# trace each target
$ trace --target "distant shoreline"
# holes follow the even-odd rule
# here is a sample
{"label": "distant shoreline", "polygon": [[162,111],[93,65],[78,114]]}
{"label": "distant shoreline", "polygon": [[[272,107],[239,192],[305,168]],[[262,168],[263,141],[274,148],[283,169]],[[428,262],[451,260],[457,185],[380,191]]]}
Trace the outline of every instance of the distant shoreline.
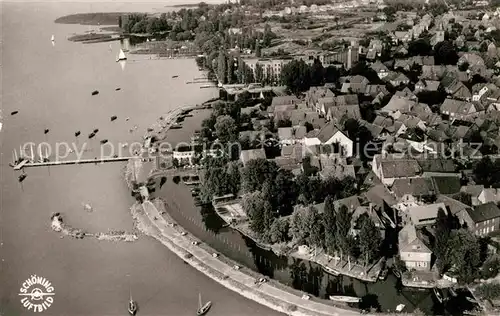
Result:
{"label": "distant shoreline", "polygon": [[81,13],[73,14],[62,16],[53,21],[54,23],[63,24],[72,24],[91,25],[114,26],[118,26],[118,18],[123,15],[138,13],[142,12],[98,12],[96,13]]}

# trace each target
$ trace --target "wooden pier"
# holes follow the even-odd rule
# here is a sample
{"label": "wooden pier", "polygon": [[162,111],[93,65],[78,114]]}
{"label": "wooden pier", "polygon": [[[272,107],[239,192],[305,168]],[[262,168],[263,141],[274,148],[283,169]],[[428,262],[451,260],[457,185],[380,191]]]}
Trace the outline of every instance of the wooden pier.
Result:
{"label": "wooden pier", "polygon": [[27,161],[13,166],[14,170],[19,170],[23,168],[36,167],[52,166],[67,165],[90,164],[92,163],[96,164],[100,163],[115,162],[127,161],[134,158],[143,159],[139,156],[130,156],[128,157],[118,157],[102,158],[86,159],[74,160],[58,161],[36,162],[31,162]]}

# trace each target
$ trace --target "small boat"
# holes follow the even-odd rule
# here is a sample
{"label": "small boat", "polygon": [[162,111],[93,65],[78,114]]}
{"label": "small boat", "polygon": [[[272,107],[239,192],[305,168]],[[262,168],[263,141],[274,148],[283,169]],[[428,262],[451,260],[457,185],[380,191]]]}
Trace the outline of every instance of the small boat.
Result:
{"label": "small boat", "polygon": [[117,119],[117,116],[111,116],[111,121],[113,121]]}
{"label": "small boat", "polygon": [[88,138],[90,139],[94,137],[95,135],[95,133],[93,132],[89,134]]}
{"label": "small boat", "polygon": [[19,111],[15,111],[11,112],[11,115],[15,115],[19,113]]}
{"label": "small boat", "polygon": [[401,278],[401,273],[398,269],[394,268],[393,267],[392,271],[394,275],[398,278]]}
{"label": "small boat", "polygon": [[45,129],[44,131],[44,135],[45,134],[49,133],[49,129]]}
{"label": "small boat", "polygon": [[95,134],[99,132],[99,128],[98,130],[97,128],[93,130],[94,135]]}
{"label": "small boat", "polygon": [[333,301],[343,302],[348,303],[356,303],[360,302],[361,298],[349,296],[329,296],[329,299]]}
{"label": "small boat", "polygon": [[128,117],[124,120],[129,121],[131,119]]}
{"label": "small boat", "polygon": [[131,287],[129,284],[130,290],[130,296],[128,304],[128,311],[130,315],[134,316],[137,312],[137,303],[133,300],[131,291]]}
{"label": "small boat", "polygon": [[136,302],[131,299],[130,298],[128,305],[128,311],[130,315],[134,316],[136,314],[137,310],[137,306]]}
{"label": "small boat", "polygon": [[99,94],[99,91],[97,90],[93,90],[95,91],[92,91],[91,95],[93,96]]}
{"label": "small boat", "polygon": [[337,276],[340,274],[335,270],[326,266],[322,266],[322,269],[329,274],[336,276]]}
{"label": "small boat", "polygon": [[388,273],[388,269],[386,268],[382,270],[379,275],[379,279],[381,280],[385,280],[387,277]]}
{"label": "small boat", "polygon": [[118,87],[118,88],[115,89],[115,91],[120,91],[122,89]]}
{"label": "small boat", "polygon": [[147,132],[152,132],[155,130],[152,128],[147,128]]}
{"label": "small boat", "polygon": [[127,60],[127,58],[123,50],[124,49],[120,49],[119,55],[118,56],[116,60],[117,62],[123,60]]}
{"label": "small boat", "polygon": [[100,141],[101,144],[105,144],[109,141],[106,139],[104,139]]}
{"label": "small boat", "polygon": [[18,180],[19,182],[23,182],[27,176],[28,175],[24,173],[20,175],[19,174]]}
{"label": "small boat", "polygon": [[178,78],[180,76],[176,75],[173,75],[172,78]]}
{"label": "small boat", "polygon": [[467,301],[468,301],[475,304],[476,303],[478,302],[473,298],[471,297],[466,297]]}
{"label": "small boat", "polygon": [[457,297],[458,295],[456,291],[451,287],[449,288],[448,289],[450,293],[453,297]]}
{"label": "small boat", "polygon": [[78,137],[81,133],[82,132],[79,131],[75,132],[75,137]]}
{"label": "small boat", "polygon": [[55,41],[55,37],[53,34],[51,37],[51,41],[54,42]]}
{"label": "small boat", "polygon": [[405,305],[403,304],[399,304],[398,306],[397,304],[396,310],[397,312],[401,312],[405,307]]}
{"label": "small boat", "polygon": [[209,301],[203,305],[202,306],[201,292],[199,295],[199,307],[197,311],[197,315],[199,316],[201,315],[205,315],[211,307],[212,303],[213,302]]}
{"label": "small boat", "polygon": [[443,297],[441,291],[437,288],[433,288],[433,291],[438,301],[441,303],[443,302]]}

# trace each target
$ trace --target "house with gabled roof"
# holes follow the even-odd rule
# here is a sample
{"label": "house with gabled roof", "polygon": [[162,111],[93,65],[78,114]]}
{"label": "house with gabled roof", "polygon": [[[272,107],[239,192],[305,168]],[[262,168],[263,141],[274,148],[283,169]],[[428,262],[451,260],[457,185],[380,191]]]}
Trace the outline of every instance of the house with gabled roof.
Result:
{"label": "house with gabled roof", "polygon": [[458,213],[457,216],[462,224],[466,224],[468,229],[474,233],[479,236],[483,236],[495,231],[499,230],[500,220],[500,210],[497,205],[493,202],[488,202],[488,203],[475,206],[474,209],[470,209],[464,210]]}
{"label": "house with gabled roof", "polygon": [[396,91],[394,95],[416,101],[417,100],[417,96],[407,87],[404,88],[404,89],[400,91]]}
{"label": "house with gabled roof", "polygon": [[353,76],[350,76],[346,78],[346,83],[345,81],[342,85],[341,92],[344,93],[364,93],[366,89],[366,87],[369,83],[368,79],[363,76],[357,75]]}
{"label": "house with gabled roof", "polygon": [[442,114],[448,115],[451,119],[458,119],[466,121],[470,121],[474,116],[478,114],[476,107],[473,103],[461,100],[447,98],[443,103],[440,108],[441,115]]}
{"label": "house with gabled roof", "polygon": [[420,79],[415,85],[415,90],[414,88],[415,93],[417,93],[423,91],[437,91],[440,85],[440,81],[436,80],[432,80]]}
{"label": "house with gabled roof", "polygon": [[371,69],[375,71],[380,79],[384,78],[385,77],[389,74],[389,70],[386,65],[385,65],[381,62],[377,60],[377,61],[370,66]]}
{"label": "house with gabled roof", "polygon": [[391,99],[386,106],[381,109],[380,110],[381,113],[386,113],[390,115],[392,115],[396,113],[397,112],[403,113],[410,112],[412,108],[412,107],[416,105],[416,102],[400,96],[393,95]]}
{"label": "house with gabled roof", "polygon": [[409,270],[413,269],[421,271],[429,271],[431,267],[432,252],[425,242],[421,234],[417,230],[415,226],[411,224],[407,224],[399,233],[398,236],[399,256]]}
{"label": "house with gabled roof", "polygon": [[329,122],[321,129],[317,131],[312,131],[305,136],[304,142],[306,146],[323,145],[331,145],[337,143],[340,147],[344,157],[351,157],[353,154],[353,141],[346,135],[336,126],[334,122]]}
{"label": "house with gabled roof", "polygon": [[407,208],[404,212],[403,216],[406,223],[410,222],[417,227],[433,225],[435,223],[439,209],[441,209],[446,213],[448,212],[444,203],[433,203],[435,204],[430,204],[411,206]]}
{"label": "house with gabled roof", "polygon": [[375,155],[372,162],[372,170],[384,185],[392,186],[396,179],[405,178],[413,178],[418,177],[422,174],[422,170],[418,162],[414,159],[406,158],[402,158],[391,155]]}
{"label": "house with gabled roof", "polygon": [[397,87],[400,85],[405,85],[409,83],[411,81],[410,80],[407,76],[400,72],[390,72],[389,74],[384,77],[384,80],[391,83],[392,86]]}
{"label": "house with gabled roof", "polygon": [[368,96],[376,97],[379,93],[387,94],[389,93],[387,90],[385,85],[375,84],[368,84],[366,90],[364,94]]}

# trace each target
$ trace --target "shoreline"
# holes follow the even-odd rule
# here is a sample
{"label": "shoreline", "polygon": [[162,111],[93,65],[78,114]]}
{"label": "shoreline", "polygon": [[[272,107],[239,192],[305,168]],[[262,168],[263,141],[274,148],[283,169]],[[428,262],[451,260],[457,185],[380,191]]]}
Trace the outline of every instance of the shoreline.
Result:
{"label": "shoreline", "polygon": [[[174,223],[168,214],[160,212],[152,202],[147,201],[142,204],[135,203],[131,208],[132,215],[142,233],[154,238],[196,269],[227,288],[236,292],[245,297],[279,312],[289,315],[305,316],[340,315],[360,315],[360,312],[344,307],[339,307],[315,301],[319,298],[313,298],[306,300],[294,293],[290,293],[288,287],[284,286],[277,287],[274,280],[261,284],[254,284],[255,277],[245,272],[245,268],[237,269],[224,261],[232,262],[232,260],[218,253],[207,245],[188,234],[183,236],[180,232],[186,232],[183,228]],[[193,245],[193,241],[199,241],[199,245]],[[172,221],[167,222],[164,217]],[[217,253],[217,257],[212,256]]]}

